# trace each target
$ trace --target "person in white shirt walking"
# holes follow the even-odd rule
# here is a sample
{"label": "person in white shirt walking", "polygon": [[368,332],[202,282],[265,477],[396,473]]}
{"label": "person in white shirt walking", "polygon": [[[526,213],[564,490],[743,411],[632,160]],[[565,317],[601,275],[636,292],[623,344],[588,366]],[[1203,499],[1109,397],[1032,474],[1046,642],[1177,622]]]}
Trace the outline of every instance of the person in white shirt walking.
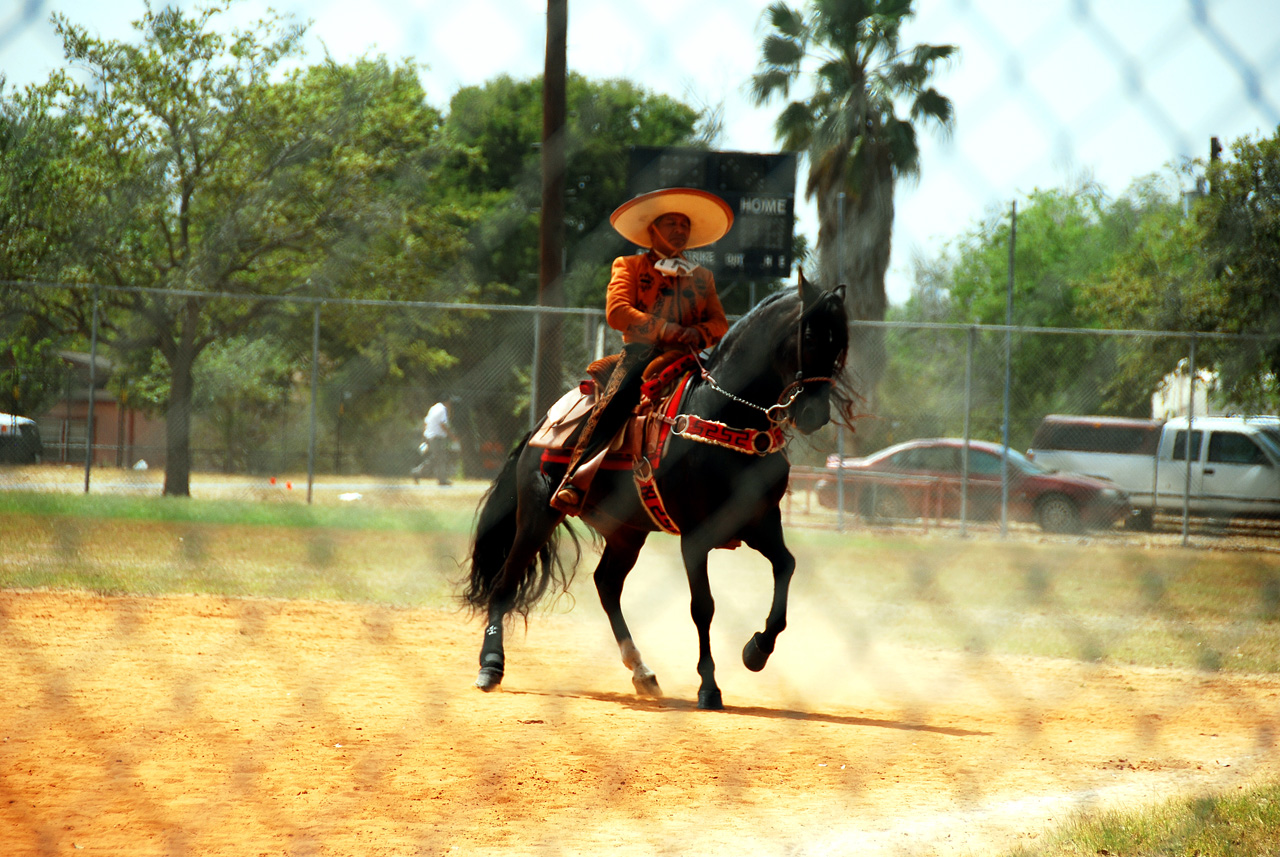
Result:
{"label": "person in white shirt walking", "polygon": [[457,440],[450,423],[451,413],[456,400],[452,398],[446,401],[435,402],[424,418],[424,428],[423,435],[427,447],[425,460],[412,470],[416,484],[421,476],[434,477],[441,486],[452,485],[451,478],[456,468],[453,456],[453,447]]}

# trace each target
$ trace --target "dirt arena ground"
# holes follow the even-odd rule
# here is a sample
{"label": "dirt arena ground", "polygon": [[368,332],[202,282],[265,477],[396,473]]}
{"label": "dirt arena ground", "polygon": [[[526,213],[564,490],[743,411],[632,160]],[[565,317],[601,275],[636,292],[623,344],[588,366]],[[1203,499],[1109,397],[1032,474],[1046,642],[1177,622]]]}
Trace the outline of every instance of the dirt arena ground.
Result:
{"label": "dirt arena ground", "polygon": [[1239,786],[1280,769],[1275,739],[1280,679],[918,651],[875,642],[852,652],[824,649],[829,636],[797,612],[767,670],[749,674],[736,655],[764,603],[739,620],[731,598],[717,616],[716,653],[727,711],[697,712],[694,631],[683,609],[669,608],[632,622],[639,644],[670,698],[660,703],[635,699],[597,606],[581,602],[572,611],[540,616],[508,635],[508,673],[503,692],[486,695],[472,689],[480,627],[461,613],[333,603],[191,597],[123,598],[41,591],[0,593],[0,853],[7,855],[656,855],[987,854],[1039,836],[1075,811]]}

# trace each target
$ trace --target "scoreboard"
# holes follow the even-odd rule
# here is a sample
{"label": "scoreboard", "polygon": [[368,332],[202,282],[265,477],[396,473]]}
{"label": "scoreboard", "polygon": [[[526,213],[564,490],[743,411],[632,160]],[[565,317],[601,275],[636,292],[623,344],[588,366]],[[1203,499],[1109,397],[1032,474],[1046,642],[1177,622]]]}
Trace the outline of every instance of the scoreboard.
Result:
{"label": "scoreboard", "polygon": [[687,251],[685,256],[711,270],[718,281],[753,280],[790,277],[792,261],[796,159],[795,153],[770,154],[700,150],[691,148],[634,146],[630,149],[628,190],[631,197],[666,187],[694,187],[714,193],[726,201],[734,212],[734,226],[724,238],[712,245]]}

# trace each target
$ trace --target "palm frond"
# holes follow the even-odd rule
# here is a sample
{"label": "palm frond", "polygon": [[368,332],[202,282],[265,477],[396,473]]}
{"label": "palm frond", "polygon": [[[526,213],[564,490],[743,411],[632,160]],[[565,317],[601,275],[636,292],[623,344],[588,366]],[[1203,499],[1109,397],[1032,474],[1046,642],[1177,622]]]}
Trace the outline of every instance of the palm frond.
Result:
{"label": "palm frond", "polygon": [[911,123],[894,117],[885,122],[882,132],[882,137],[895,170],[899,175],[912,176],[919,173],[919,150],[916,131]]}
{"label": "palm frond", "polygon": [[761,105],[767,102],[776,94],[780,93],[784,98],[788,96],[794,73],[780,69],[767,69],[753,75],[751,80],[750,91],[752,98],[757,105]]}
{"label": "palm frond", "polygon": [[910,116],[912,120],[925,119],[936,122],[945,131],[949,131],[952,125],[954,114],[953,102],[932,87],[918,94],[911,107]]}
{"label": "palm frond", "polygon": [[809,105],[803,102],[792,102],[780,113],[775,123],[775,133],[785,149],[798,151],[808,149],[811,144],[814,128],[814,117]]}
{"label": "palm frond", "polygon": [[915,0],[878,0],[876,7],[877,16],[894,19],[900,22],[914,15],[912,7]]}
{"label": "palm frond", "polygon": [[838,50],[850,50],[863,40],[865,33],[865,20],[872,14],[874,0],[814,0],[814,38]]}
{"label": "palm frond", "polygon": [[878,71],[878,76],[886,89],[895,92],[913,92],[918,90],[928,78],[930,72],[928,67],[909,62],[896,62],[881,67]]}
{"label": "palm frond", "polygon": [[788,5],[784,2],[775,2],[769,6],[766,12],[771,26],[777,33],[789,38],[803,40],[807,34],[808,28],[802,14]]}
{"label": "palm frond", "polygon": [[762,46],[762,54],[763,62],[770,65],[780,67],[797,67],[805,54],[805,48],[803,42],[793,37],[786,37],[774,34],[767,36]]}
{"label": "palm frond", "polygon": [[849,90],[855,85],[849,64],[838,58],[834,58],[823,63],[817,68],[816,73],[823,83],[823,87],[829,90],[838,98],[858,97],[858,93],[850,93]]}
{"label": "palm frond", "polygon": [[936,45],[922,44],[914,47],[911,53],[911,62],[916,65],[931,66],[943,61],[946,61],[958,56],[959,50],[956,45]]}

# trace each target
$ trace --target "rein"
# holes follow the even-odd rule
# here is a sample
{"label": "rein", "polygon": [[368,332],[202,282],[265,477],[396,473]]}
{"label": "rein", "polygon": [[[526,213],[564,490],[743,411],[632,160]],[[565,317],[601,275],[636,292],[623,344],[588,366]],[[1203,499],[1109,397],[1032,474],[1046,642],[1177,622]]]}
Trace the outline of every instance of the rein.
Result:
{"label": "rein", "polygon": [[763,432],[753,429],[735,429],[721,423],[706,420],[693,415],[684,415],[671,421],[674,433],[690,439],[758,455],[767,455],[784,447],[789,439],[785,432],[795,424],[790,410],[795,401],[805,391],[805,385],[825,382],[834,383],[834,378],[829,376],[805,376],[803,370],[803,331],[806,312],[802,312],[797,323],[797,370],[795,379],[782,390],[775,404],[765,407],[742,398],[720,386],[709,372],[696,352],[691,354],[699,369],[702,380],[713,390],[737,403],[763,413],[769,421],[770,428]]}
{"label": "rein", "polygon": [[[769,429],[737,428],[691,414],[677,414],[691,373],[686,375],[667,401],[664,411],[656,412],[651,418],[664,425],[671,435],[748,454],[763,456],[784,450],[789,440],[787,430],[795,426],[792,407],[808,383],[835,382],[831,376],[805,376],[803,369],[803,333],[806,313],[802,311],[797,326],[797,369],[794,381],[784,387],[773,405],[766,407],[747,400],[720,386],[709,372],[696,351],[691,350],[690,355],[697,366],[702,380],[712,389],[733,401],[764,414],[769,423]],[[657,455],[651,463],[647,453],[641,453],[633,467],[633,478],[644,509],[657,527],[670,534],[679,534],[680,530],[668,513],[655,479]],[[665,448],[665,437],[658,435],[656,450]],[[683,365],[684,359],[668,368],[672,370]]]}

